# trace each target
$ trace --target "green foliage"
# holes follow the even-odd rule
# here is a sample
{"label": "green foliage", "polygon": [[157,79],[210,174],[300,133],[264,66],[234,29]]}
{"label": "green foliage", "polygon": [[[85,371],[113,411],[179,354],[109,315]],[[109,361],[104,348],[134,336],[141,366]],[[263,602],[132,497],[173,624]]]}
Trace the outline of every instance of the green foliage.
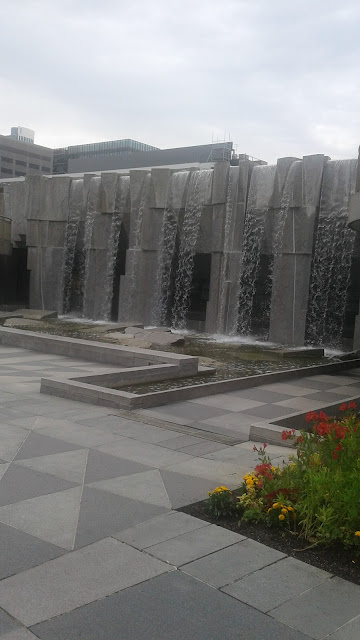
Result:
{"label": "green foliage", "polygon": [[230,516],[234,514],[236,510],[236,504],[231,491],[222,485],[221,487],[217,487],[211,492],[209,492],[209,498],[207,506],[208,511],[211,516],[217,518],[225,517]]}

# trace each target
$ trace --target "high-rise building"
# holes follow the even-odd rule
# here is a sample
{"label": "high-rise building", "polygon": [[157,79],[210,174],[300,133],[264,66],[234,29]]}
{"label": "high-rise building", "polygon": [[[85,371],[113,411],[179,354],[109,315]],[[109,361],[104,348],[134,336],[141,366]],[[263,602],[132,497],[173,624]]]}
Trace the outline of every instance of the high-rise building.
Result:
{"label": "high-rise building", "polygon": [[118,140],[70,146],[65,148],[54,149],[53,162],[53,174],[66,173],[69,171],[69,161],[76,160],[81,160],[84,158],[95,158],[96,160],[101,157],[110,156],[115,156],[132,153],[136,153],[140,152],[158,150],[158,148],[144,143],[129,139]]}
{"label": "high-rise building", "polygon": [[26,142],[22,140],[15,139],[12,135],[8,136],[0,135],[0,177],[5,179],[25,176],[30,173],[41,174],[52,174],[53,153],[52,149],[34,144],[34,142]]}
{"label": "high-rise building", "polygon": [[12,127],[11,130],[11,137],[14,138],[19,141],[24,142],[31,144],[34,144],[35,133],[33,130],[23,127],[17,126],[19,127]]}

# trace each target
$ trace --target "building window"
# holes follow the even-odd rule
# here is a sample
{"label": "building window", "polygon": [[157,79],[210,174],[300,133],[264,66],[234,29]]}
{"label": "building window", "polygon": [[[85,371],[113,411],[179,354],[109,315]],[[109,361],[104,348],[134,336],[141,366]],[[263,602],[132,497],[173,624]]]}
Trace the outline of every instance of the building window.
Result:
{"label": "building window", "polygon": [[16,165],[26,167],[27,165],[27,163],[25,161],[17,160],[15,162]]}
{"label": "building window", "polygon": [[42,166],[42,171],[47,172],[45,173],[50,173],[50,171],[51,171],[49,167]]}
{"label": "building window", "polygon": [[26,173],[19,171],[15,171],[15,177],[22,177],[26,175]]}
{"label": "building window", "polygon": [[13,175],[13,171],[12,169],[4,168],[6,167],[1,167],[1,173],[9,175]]}
{"label": "building window", "polygon": [[29,168],[32,169],[39,170],[40,168],[40,166],[36,164],[30,163],[29,164]]}
{"label": "building window", "polygon": [[13,164],[13,159],[8,157],[5,157],[1,156],[1,160],[4,162],[8,163],[9,164]]}

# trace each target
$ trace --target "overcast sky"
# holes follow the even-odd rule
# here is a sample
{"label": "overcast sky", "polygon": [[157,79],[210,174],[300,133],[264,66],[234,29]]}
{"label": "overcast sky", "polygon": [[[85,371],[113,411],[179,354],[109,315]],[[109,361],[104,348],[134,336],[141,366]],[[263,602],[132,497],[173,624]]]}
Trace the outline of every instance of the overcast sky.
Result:
{"label": "overcast sky", "polygon": [[53,147],[112,139],[131,138],[163,148],[209,143],[214,138],[230,138],[237,146],[237,150],[271,162],[282,156],[324,153],[334,158],[356,157],[360,138],[360,0],[163,0],[0,0],[0,133],[8,134],[12,125],[28,126],[36,131],[36,142]]}

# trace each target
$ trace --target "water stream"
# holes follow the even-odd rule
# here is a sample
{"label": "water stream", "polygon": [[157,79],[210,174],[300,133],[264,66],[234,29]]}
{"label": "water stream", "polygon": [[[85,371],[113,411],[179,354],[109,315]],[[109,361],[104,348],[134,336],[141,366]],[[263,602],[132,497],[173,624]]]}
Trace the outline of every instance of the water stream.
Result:
{"label": "water stream", "polygon": [[190,172],[188,171],[173,172],[170,179],[169,190],[166,207],[164,213],[162,233],[158,261],[158,268],[155,286],[152,316],[152,324],[155,326],[163,326],[166,324],[170,292],[173,259],[174,257],[179,220],[179,213],[182,206],[184,194],[188,183]]}
{"label": "water stream", "polygon": [[69,215],[66,228],[65,235],[62,276],[61,288],[63,292],[61,313],[68,313],[70,305],[70,301],[72,290],[73,271],[74,267],[76,246],[78,236],[80,220],[83,209],[83,179],[71,180],[69,199]]}
{"label": "water stream", "polygon": [[185,329],[190,300],[193,272],[195,252],[200,229],[201,216],[205,199],[208,193],[212,178],[212,170],[207,169],[194,171],[191,176],[187,196],[182,234],[179,253],[179,259],[175,285],[174,303],[172,313],[172,327],[179,329]]}
{"label": "water stream", "polygon": [[83,311],[82,315],[85,317],[91,317],[91,313],[89,297],[89,288],[90,266],[91,249],[95,215],[98,211],[99,196],[101,185],[101,176],[93,176],[90,181],[87,203],[86,212],[84,233],[83,256],[81,273],[81,277],[83,297]]}
{"label": "water stream", "polygon": [[307,323],[307,334],[310,344],[337,347],[341,342],[346,307],[347,291],[349,284],[352,252],[356,233],[347,226],[348,211],[350,196],[355,190],[356,170],[356,160],[335,160],[326,162],[324,171],[318,225],[316,234],[311,279]]}
{"label": "water stream", "polygon": [[268,212],[273,191],[276,172],[276,165],[262,165],[254,167],[251,178],[244,229],[243,251],[237,283],[237,293],[238,307],[237,320],[231,331],[232,334],[240,333],[242,335],[250,334],[251,326],[252,312],[256,290],[256,285],[260,263],[260,251],[264,233],[266,216]]}

